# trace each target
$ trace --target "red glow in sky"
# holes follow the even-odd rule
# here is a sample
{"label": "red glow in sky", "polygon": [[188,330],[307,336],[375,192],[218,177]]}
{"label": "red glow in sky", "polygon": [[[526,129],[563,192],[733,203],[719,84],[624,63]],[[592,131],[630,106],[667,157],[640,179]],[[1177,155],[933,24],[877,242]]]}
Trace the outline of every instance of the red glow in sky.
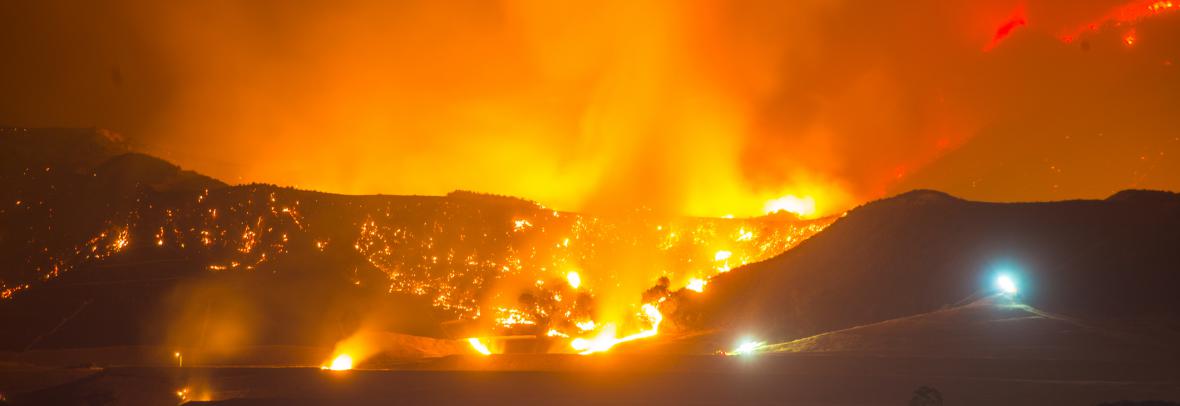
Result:
{"label": "red glow in sky", "polygon": [[[1094,31],[1109,24],[1116,26],[1134,23],[1146,18],[1177,10],[1180,3],[1169,0],[1136,0],[1111,9],[1099,18],[1071,29],[1060,36],[1064,42],[1070,42],[1085,32]],[[1135,38],[1127,42],[1130,46]]]}
{"label": "red glow in sky", "polygon": [[1021,12],[1006,21],[998,27],[992,39],[984,49],[985,51],[989,51],[1010,35],[1012,31],[1019,27],[1027,26],[1027,21],[1022,12]]}

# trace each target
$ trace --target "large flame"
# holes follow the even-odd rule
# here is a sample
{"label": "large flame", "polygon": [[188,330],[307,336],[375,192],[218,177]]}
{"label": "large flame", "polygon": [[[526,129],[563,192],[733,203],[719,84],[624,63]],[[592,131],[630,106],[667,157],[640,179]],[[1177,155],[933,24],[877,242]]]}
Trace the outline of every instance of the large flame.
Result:
{"label": "large flame", "polygon": [[323,366],[322,369],[337,371],[349,370],[353,368],[353,360],[351,356],[347,354],[341,354],[332,359],[329,365]]}
{"label": "large flame", "polygon": [[608,324],[595,336],[588,338],[577,338],[571,341],[571,348],[584,355],[607,351],[621,343],[653,337],[658,334],[660,324],[663,320],[663,316],[654,304],[643,304],[642,309],[642,314],[650,324],[649,328],[640,331],[620,338],[617,334],[615,324]]}
{"label": "large flame", "polygon": [[477,352],[484,355],[491,355],[492,353],[490,349],[478,338],[471,337],[467,339],[468,342],[472,349]]}

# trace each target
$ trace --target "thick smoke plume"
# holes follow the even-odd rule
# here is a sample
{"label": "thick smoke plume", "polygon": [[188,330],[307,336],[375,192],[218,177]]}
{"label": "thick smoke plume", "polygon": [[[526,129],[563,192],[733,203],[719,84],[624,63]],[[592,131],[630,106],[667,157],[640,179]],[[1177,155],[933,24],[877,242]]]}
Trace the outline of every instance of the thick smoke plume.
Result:
{"label": "thick smoke plume", "polygon": [[[560,209],[602,211],[645,209],[691,215],[760,214],[768,200],[787,195],[815,197],[820,213],[833,213],[863,200],[914,187],[938,188],[970,198],[1000,200],[1103,196],[1123,187],[1180,188],[1176,180],[1177,124],[1177,17],[1163,12],[1123,18],[1119,10],[1139,10],[1152,2],[1102,1],[704,1],[451,1],[339,2],[217,1],[165,2],[126,0],[107,4],[5,4],[5,15],[22,15],[3,28],[2,50],[9,56],[0,118],[15,125],[99,125],[125,133],[156,154],[230,182],[266,182],[335,192],[436,194],[465,189],[523,196]],[[1137,42],[1128,46],[1123,38],[1133,27]]]}

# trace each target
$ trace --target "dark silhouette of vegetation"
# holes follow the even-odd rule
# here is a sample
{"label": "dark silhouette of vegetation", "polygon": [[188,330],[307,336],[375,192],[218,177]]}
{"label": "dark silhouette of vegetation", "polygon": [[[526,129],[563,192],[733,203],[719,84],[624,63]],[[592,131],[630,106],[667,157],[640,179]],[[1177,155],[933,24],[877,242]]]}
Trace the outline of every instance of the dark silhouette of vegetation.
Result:
{"label": "dark silhouette of vegetation", "polygon": [[908,404],[910,406],[943,406],[943,398],[941,393],[937,389],[927,386],[921,386],[915,390],[911,399]]}

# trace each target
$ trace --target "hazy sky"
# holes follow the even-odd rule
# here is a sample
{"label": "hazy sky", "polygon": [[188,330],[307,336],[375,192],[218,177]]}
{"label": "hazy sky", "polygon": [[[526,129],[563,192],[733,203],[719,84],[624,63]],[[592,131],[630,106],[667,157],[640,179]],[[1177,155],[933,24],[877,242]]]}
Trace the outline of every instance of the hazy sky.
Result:
{"label": "hazy sky", "polygon": [[821,211],[834,212],[863,201],[914,188],[934,188],[967,198],[1004,201],[1104,197],[1122,188],[1180,188],[1180,10],[1155,1],[709,1],[662,0],[342,1],[41,1],[0,2],[6,23],[0,26],[0,124],[22,126],[98,126],[121,132],[149,152],[229,182],[266,182],[341,193],[434,194],[463,189],[522,196],[562,209],[617,210],[642,206],[672,212],[708,215],[760,213],[766,200],[785,195],[814,196]]}

